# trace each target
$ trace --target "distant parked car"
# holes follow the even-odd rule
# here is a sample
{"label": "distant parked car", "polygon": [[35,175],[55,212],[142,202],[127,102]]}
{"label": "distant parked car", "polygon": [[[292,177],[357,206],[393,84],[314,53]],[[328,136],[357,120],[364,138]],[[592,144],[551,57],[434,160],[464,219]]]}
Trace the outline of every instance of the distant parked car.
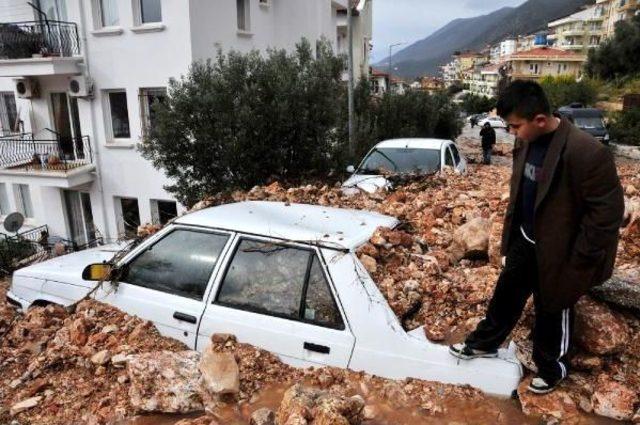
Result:
{"label": "distant parked car", "polygon": [[604,115],[602,111],[596,108],[584,108],[580,103],[575,103],[570,105],[559,108],[557,112],[570,119],[577,127],[590,134],[599,141],[605,144],[609,144],[610,140],[610,135],[604,121]]}
{"label": "distant parked car", "polygon": [[466,172],[467,162],[453,141],[441,139],[415,139],[397,139],[384,141],[376,145],[365,157],[357,170],[352,166],[347,167],[347,171],[354,174],[341,186],[346,190],[355,190],[359,189],[372,193],[381,188],[388,188],[391,184],[385,176],[391,175],[414,174],[433,174],[448,168],[460,173]]}
{"label": "distant parked car", "polygon": [[486,122],[490,124],[492,128],[507,128],[507,125],[505,121],[501,118],[497,116],[490,116],[479,121],[478,124],[480,126],[484,126]]}
{"label": "distant parked car", "polygon": [[[356,254],[357,249],[369,240],[379,226],[393,228],[399,224],[397,219],[376,213],[307,205],[264,202],[244,202],[205,209],[183,216],[112,263],[113,247],[104,247],[68,255],[18,270],[14,275],[7,299],[26,310],[29,306],[50,303],[66,306],[82,298],[101,279],[105,279],[93,298],[113,305],[130,314],[152,321],[163,335],[177,339],[194,349],[203,350],[213,333],[232,333],[241,341],[273,352],[286,362],[298,366],[330,366],[362,371],[393,379],[416,378],[455,384],[468,384],[492,394],[507,396],[517,387],[522,375],[513,344],[507,349],[501,349],[497,358],[459,362],[449,354],[447,347],[427,341],[423,327],[407,333]],[[108,282],[117,275],[117,287]]]}

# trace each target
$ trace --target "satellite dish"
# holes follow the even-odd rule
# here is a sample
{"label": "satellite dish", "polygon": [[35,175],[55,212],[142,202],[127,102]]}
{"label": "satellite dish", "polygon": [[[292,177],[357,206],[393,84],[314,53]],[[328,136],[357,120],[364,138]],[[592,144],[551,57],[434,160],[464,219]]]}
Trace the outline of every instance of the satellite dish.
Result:
{"label": "satellite dish", "polygon": [[4,220],[4,227],[8,232],[13,233],[17,232],[22,226],[24,222],[24,217],[20,212],[15,212],[8,215]]}

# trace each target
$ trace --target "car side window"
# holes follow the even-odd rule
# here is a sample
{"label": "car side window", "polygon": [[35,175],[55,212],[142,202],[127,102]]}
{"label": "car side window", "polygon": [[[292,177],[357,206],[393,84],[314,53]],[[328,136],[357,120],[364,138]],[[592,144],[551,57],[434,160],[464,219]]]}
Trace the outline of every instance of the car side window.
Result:
{"label": "car side window", "polygon": [[456,146],[454,145],[450,145],[450,148],[453,155],[454,160],[456,165],[460,163],[460,157],[459,152]]}
{"label": "car side window", "polygon": [[445,165],[447,166],[454,167],[454,164],[453,159],[451,153],[451,151],[447,148],[445,151]]}
{"label": "car side window", "polygon": [[267,242],[248,240],[241,241],[237,249],[226,273],[217,300],[220,304],[261,313],[271,314],[294,319],[300,317],[300,305],[309,261],[310,251],[284,246]]}
{"label": "car side window", "polygon": [[202,300],[211,274],[228,239],[228,235],[207,232],[178,229],[173,231],[148,248],[127,265],[121,280],[126,283],[197,300]]}
{"label": "car side window", "polygon": [[215,302],[221,305],[262,314],[307,322],[321,326],[339,329],[344,329],[344,325],[318,259],[314,251],[261,241],[242,239],[236,250],[224,277]]}
{"label": "car side window", "polygon": [[319,325],[335,329],[344,329],[344,325],[343,321],[324,274],[318,257],[314,254],[310,272],[305,302],[304,319],[319,324]]}

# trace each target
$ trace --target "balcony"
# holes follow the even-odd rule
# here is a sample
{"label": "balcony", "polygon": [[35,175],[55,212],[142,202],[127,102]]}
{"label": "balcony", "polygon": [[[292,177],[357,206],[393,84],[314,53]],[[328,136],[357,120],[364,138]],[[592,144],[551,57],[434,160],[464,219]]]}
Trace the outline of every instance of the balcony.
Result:
{"label": "balcony", "polygon": [[81,72],[79,65],[82,61],[77,27],[75,23],[56,21],[31,21],[27,22],[0,23],[0,77],[20,77],[77,74]]}
{"label": "balcony", "polygon": [[93,181],[95,169],[90,141],[88,136],[72,137],[65,137],[59,136],[55,139],[38,139],[28,132],[23,134],[11,135],[0,137],[0,176],[7,178],[12,178],[18,183],[28,183],[35,180],[42,185],[66,188],[72,188]]}

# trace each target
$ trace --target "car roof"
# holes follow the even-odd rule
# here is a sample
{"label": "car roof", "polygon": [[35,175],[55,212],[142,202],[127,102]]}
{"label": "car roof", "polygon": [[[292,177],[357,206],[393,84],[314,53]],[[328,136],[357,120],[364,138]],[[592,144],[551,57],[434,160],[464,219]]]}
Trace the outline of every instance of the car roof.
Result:
{"label": "car roof", "polygon": [[596,118],[603,117],[602,111],[596,108],[580,108],[562,107],[558,109],[558,113],[570,115],[577,118],[585,118],[592,117]]}
{"label": "car roof", "polygon": [[429,138],[405,138],[401,139],[395,139],[383,141],[379,143],[374,147],[379,148],[397,148],[420,149],[441,149],[443,144],[450,143],[454,143],[450,140]]}
{"label": "car roof", "polygon": [[302,242],[333,249],[352,250],[367,242],[378,227],[394,227],[399,223],[396,218],[372,212],[302,204],[286,204],[281,202],[247,201],[213,207],[190,213],[175,220],[176,224],[201,226],[275,238],[289,241]]}

